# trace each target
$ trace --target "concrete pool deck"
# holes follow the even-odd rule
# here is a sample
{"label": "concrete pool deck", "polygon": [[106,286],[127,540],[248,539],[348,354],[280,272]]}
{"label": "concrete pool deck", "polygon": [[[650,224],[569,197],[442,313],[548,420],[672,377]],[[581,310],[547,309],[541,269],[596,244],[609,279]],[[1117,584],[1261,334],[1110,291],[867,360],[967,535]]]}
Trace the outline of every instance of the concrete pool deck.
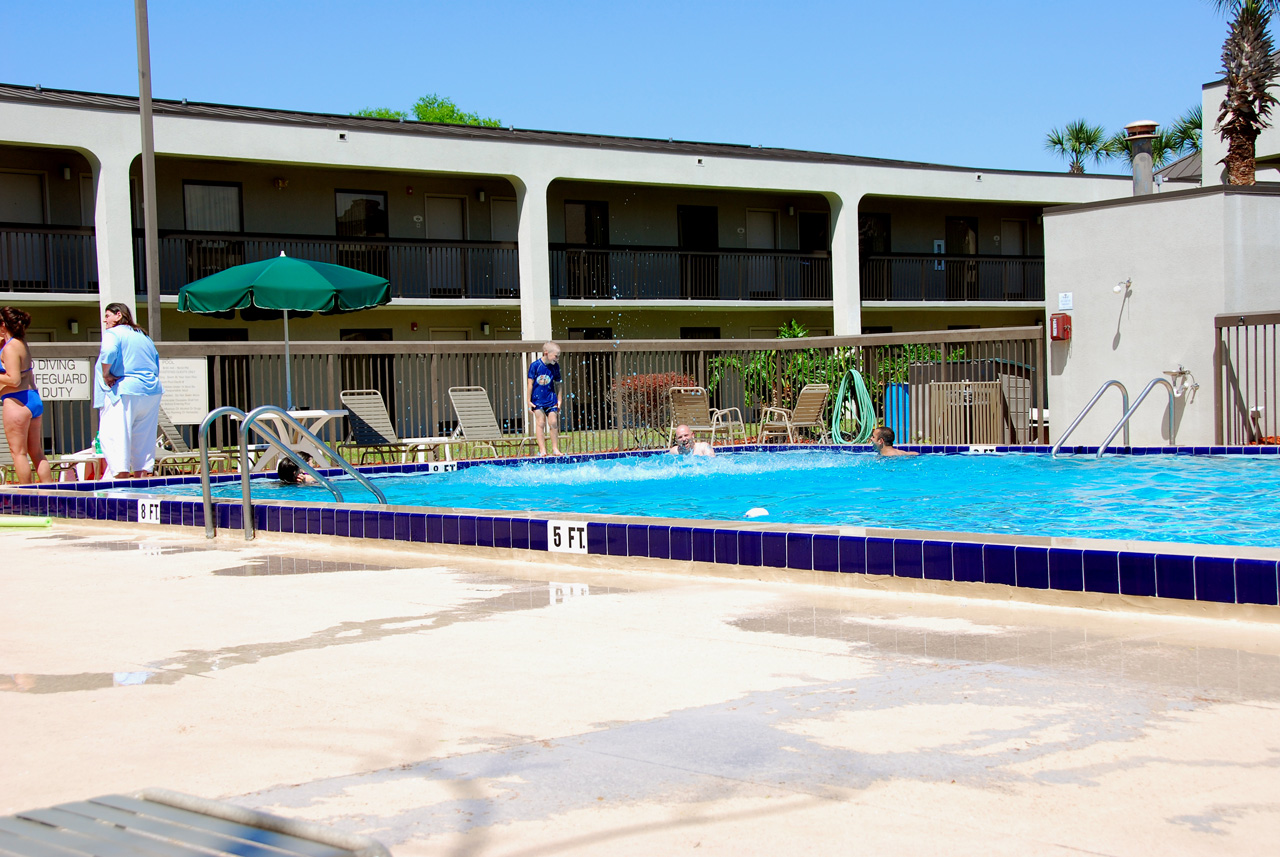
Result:
{"label": "concrete pool deck", "polygon": [[537,563],[433,555],[425,545],[399,551],[314,538],[244,540],[58,523],[51,530],[0,531],[0,724],[0,813],[150,786],[167,787],[373,835],[399,855],[482,854],[851,853],[1045,854],[1266,853],[1280,836],[1280,627],[1271,624],[992,602],[961,598],[562,566],[548,553]]}

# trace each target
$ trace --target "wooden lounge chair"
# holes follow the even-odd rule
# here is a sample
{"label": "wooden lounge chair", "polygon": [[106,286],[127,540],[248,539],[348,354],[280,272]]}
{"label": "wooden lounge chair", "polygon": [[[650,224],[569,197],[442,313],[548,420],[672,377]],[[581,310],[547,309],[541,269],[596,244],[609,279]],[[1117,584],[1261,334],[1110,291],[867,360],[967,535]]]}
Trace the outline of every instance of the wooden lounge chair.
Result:
{"label": "wooden lounge chair", "polygon": [[[192,450],[181,433],[162,407],[159,411],[158,426],[159,435],[155,461],[155,472],[157,476],[172,474],[192,474],[199,473],[201,462],[200,450]],[[210,470],[216,472],[228,472],[234,468],[234,459],[228,452],[210,450],[209,454]]]}
{"label": "wooden lounge chair", "polygon": [[738,429],[744,442],[746,438],[745,428],[740,409],[736,408],[717,409],[710,406],[710,397],[704,387],[671,387],[669,391],[671,410],[671,420],[667,445],[672,445],[676,426],[687,424],[695,436],[699,433],[710,433],[710,443],[715,444],[717,432],[723,430],[732,443],[734,427]]}
{"label": "wooden lounge chair", "polygon": [[108,795],[0,817],[0,835],[5,853],[17,857],[112,855],[119,857],[236,857],[271,854],[277,857],[390,857],[388,850],[373,838],[342,833],[312,822],[289,819],[225,803],[161,789],[148,789],[131,794]]}
{"label": "wooden lounge chair", "polygon": [[761,415],[760,443],[767,443],[770,435],[785,436],[790,443],[797,443],[799,429],[817,429],[819,442],[829,442],[829,425],[823,419],[830,388],[828,384],[806,384],[797,397],[795,407],[791,409],[776,407],[764,408]]}
{"label": "wooden lounge chair", "polygon": [[405,464],[411,460],[425,461],[428,451],[435,457],[437,448],[444,446],[445,460],[451,460],[450,445],[456,441],[449,437],[398,438],[379,390],[353,390],[340,392],[340,400],[348,412],[349,438],[339,445],[345,457],[351,460],[348,450],[358,453],[356,464],[365,464],[372,458],[385,463],[389,458]]}
{"label": "wooden lounge chair", "polygon": [[449,396],[458,419],[458,426],[454,437],[489,449],[496,458],[499,453],[495,445],[507,447],[515,446],[520,451],[526,445],[536,445],[536,439],[527,433],[520,437],[503,435],[485,388],[481,386],[461,386],[449,388]]}

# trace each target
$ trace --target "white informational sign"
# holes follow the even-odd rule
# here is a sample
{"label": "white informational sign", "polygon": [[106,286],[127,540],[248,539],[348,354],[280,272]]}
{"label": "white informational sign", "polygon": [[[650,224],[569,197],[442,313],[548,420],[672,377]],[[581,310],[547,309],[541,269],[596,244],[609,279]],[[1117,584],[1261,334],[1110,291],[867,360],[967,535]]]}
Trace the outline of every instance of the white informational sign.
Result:
{"label": "white informational sign", "polygon": [[432,473],[455,472],[457,469],[457,462],[430,462],[428,472]]}
{"label": "white informational sign", "polygon": [[173,423],[179,425],[196,425],[201,424],[210,410],[208,398],[208,366],[205,358],[160,358],[160,381],[164,389],[161,406]]}
{"label": "white informational sign", "polygon": [[588,550],[587,543],[587,521],[563,521],[549,520],[548,525],[548,550],[554,552],[562,552],[586,554]]}
{"label": "white informational sign", "polygon": [[92,387],[91,383],[92,361],[86,358],[34,358],[33,363],[34,381],[42,399],[48,401],[88,400],[92,398]]}
{"label": "white informational sign", "polygon": [[1058,311],[1068,311],[1073,309],[1073,292],[1058,293]]}
{"label": "white informational sign", "polygon": [[161,501],[157,500],[138,500],[137,505],[138,523],[146,523],[159,524],[161,521]]}

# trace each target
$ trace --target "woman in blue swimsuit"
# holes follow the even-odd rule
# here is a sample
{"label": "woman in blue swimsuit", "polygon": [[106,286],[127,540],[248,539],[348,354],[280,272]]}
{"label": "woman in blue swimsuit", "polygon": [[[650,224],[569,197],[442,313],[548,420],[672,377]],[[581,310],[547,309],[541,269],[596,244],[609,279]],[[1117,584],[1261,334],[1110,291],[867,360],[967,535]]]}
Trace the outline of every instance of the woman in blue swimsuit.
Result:
{"label": "woman in blue swimsuit", "polygon": [[4,340],[0,353],[0,398],[3,408],[3,425],[8,445],[12,454],[19,483],[32,483],[33,469],[40,482],[53,482],[50,465],[43,453],[43,439],[42,426],[43,402],[35,385],[32,362],[25,338],[25,333],[31,321],[30,315],[24,311],[10,307],[0,307],[0,332]]}

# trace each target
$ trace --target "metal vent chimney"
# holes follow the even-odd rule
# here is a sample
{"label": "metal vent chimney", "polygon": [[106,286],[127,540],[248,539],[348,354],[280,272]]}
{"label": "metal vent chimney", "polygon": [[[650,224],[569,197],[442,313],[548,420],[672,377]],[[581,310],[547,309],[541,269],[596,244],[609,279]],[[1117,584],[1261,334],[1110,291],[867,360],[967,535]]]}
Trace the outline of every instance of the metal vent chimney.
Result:
{"label": "metal vent chimney", "polygon": [[1125,129],[1130,147],[1131,160],[1133,175],[1133,196],[1150,195],[1153,191],[1153,170],[1152,143],[1158,123],[1150,120],[1142,120],[1126,124]]}

